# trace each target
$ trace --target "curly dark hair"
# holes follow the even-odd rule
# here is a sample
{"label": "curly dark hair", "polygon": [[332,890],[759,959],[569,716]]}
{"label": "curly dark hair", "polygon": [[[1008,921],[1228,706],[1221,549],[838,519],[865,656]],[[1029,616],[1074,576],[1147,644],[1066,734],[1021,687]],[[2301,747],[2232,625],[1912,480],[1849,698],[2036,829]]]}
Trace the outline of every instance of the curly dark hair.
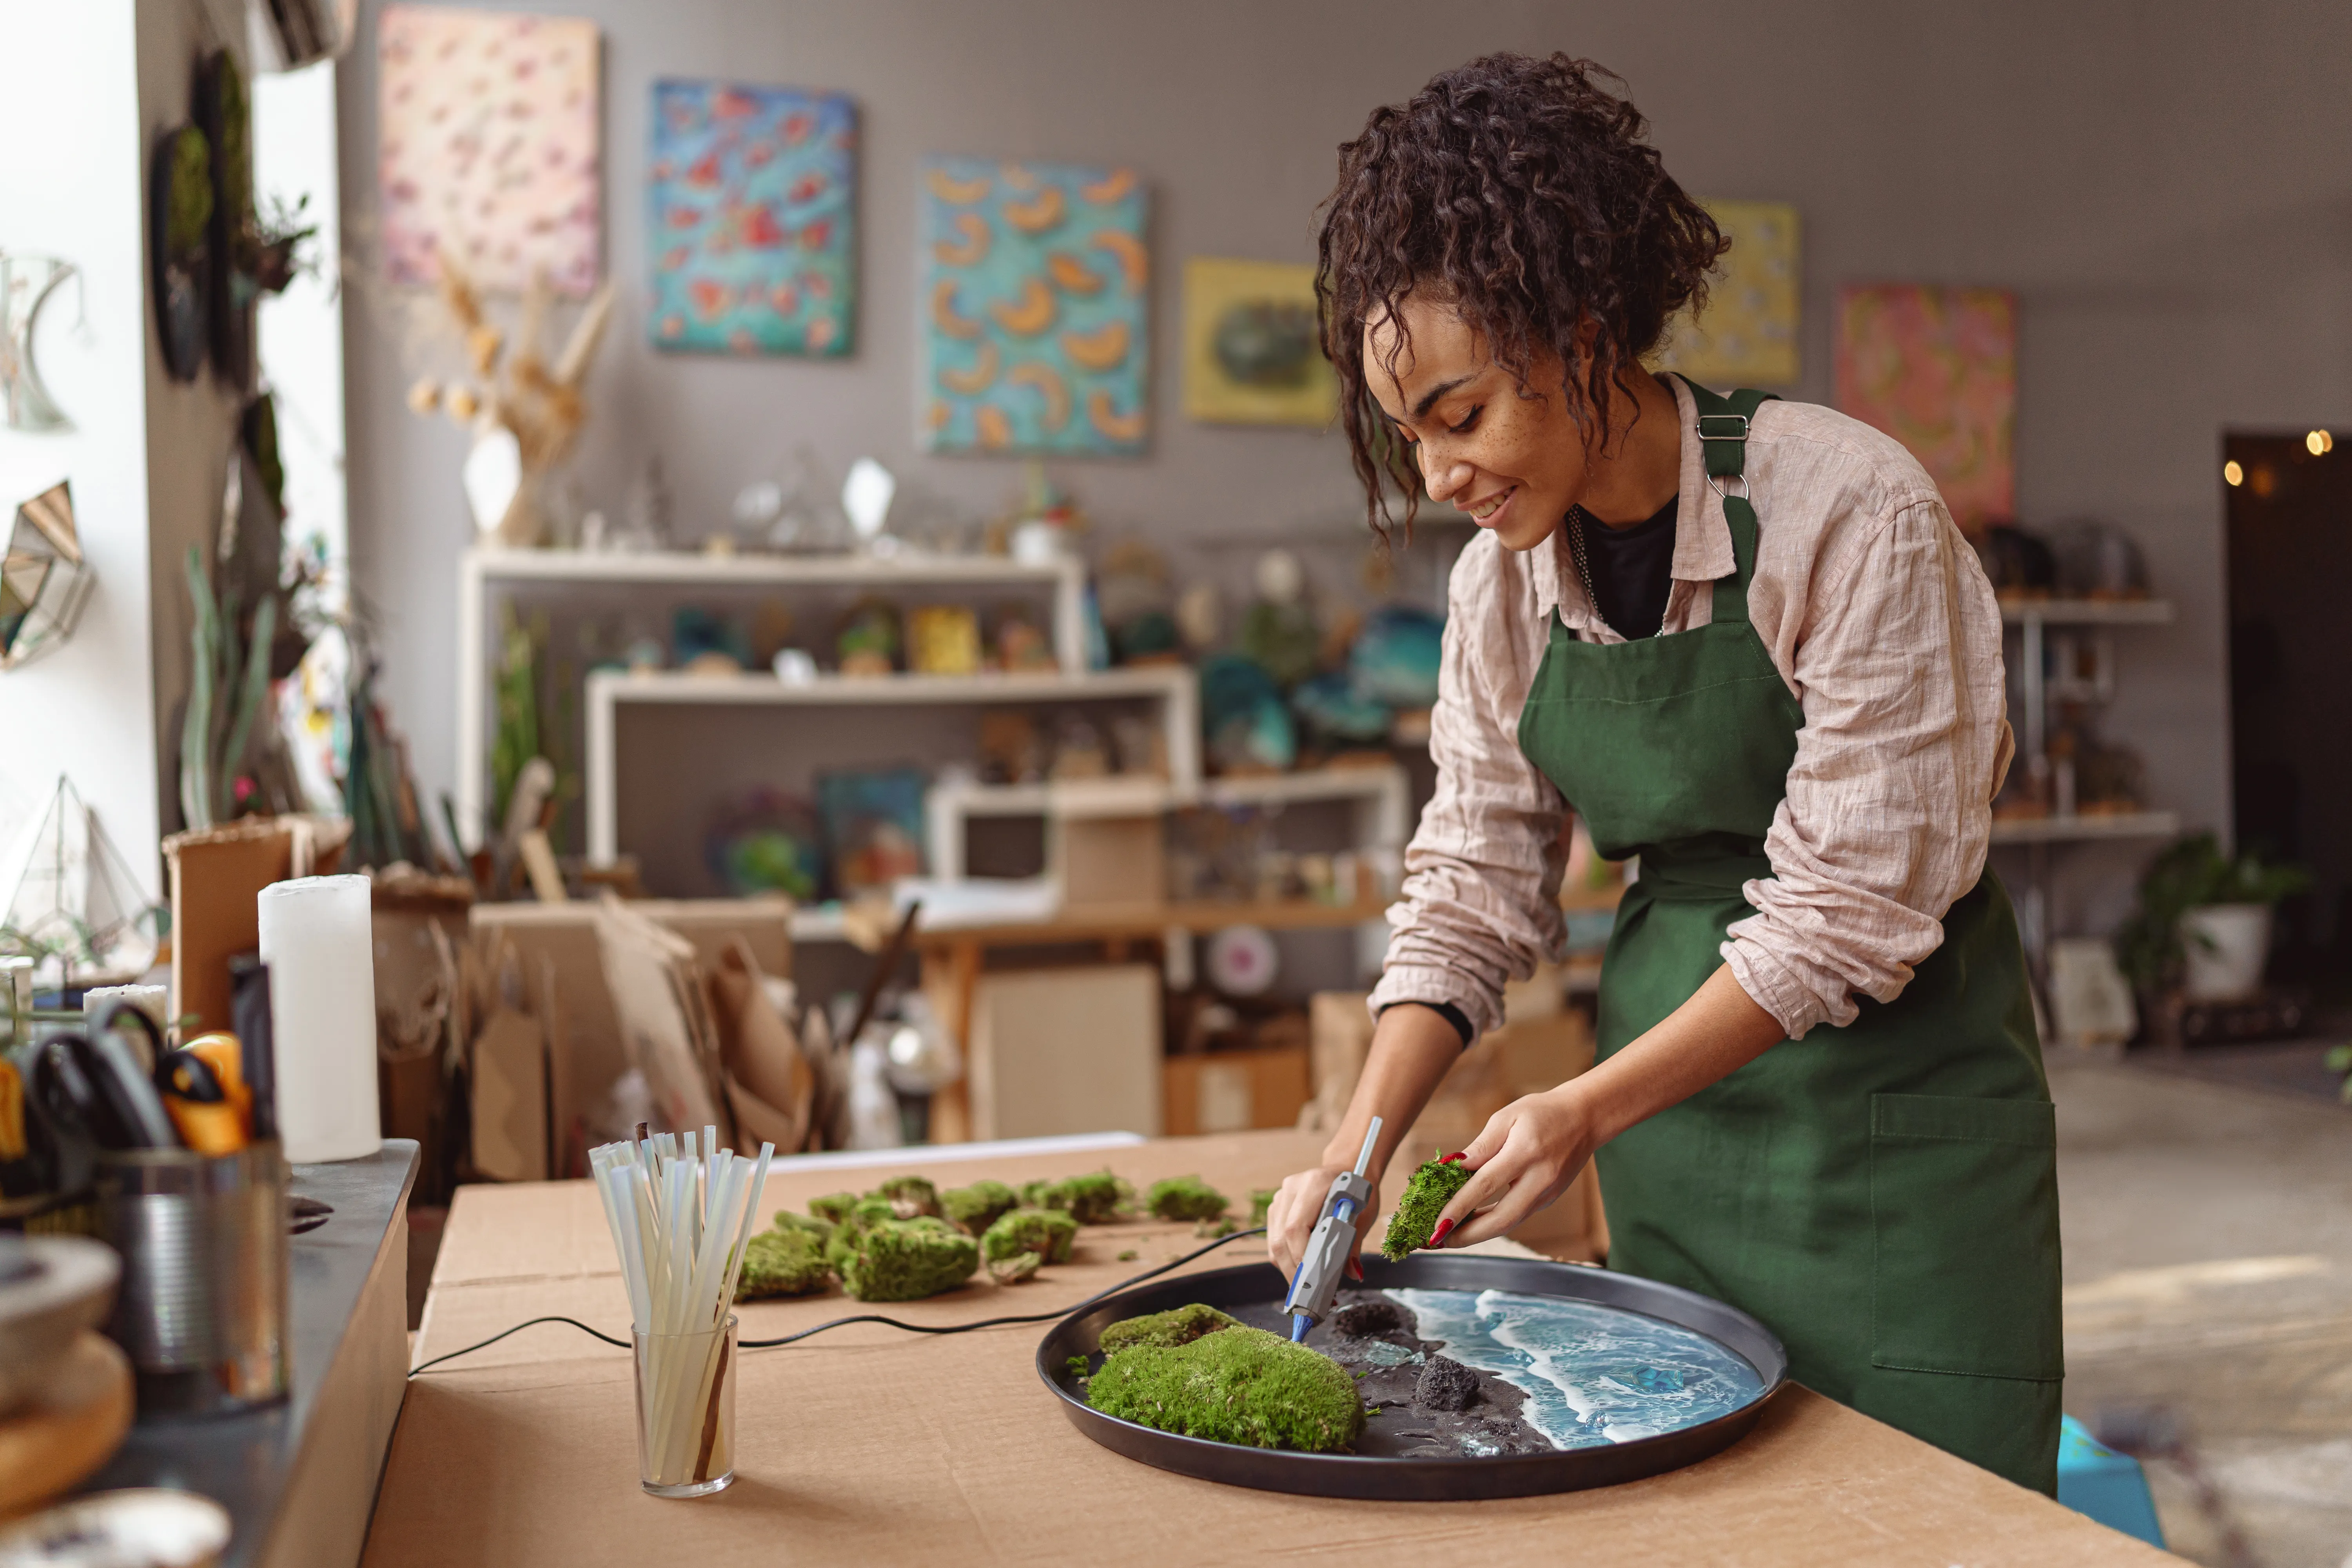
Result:
{"label": "curly dark hair", "polygon": [[[1629,100],[1601,84],[1623,82],[1594,62],[1557,53],[1544,60],[1503,52],[1438,75],[1409,102],[1376,109],[1360,136],[1339,147],[1339,181],[1322,210],[1316,285],[1354,468],[1367,492],[1368,521],[1384,535],[1391,521],[1384,480],[1402,489],[1408,530],[1419,506],[1420,474],[1367,387],[1361,339],[1366,322],[1395,312],[1408,293],[1443,300],[1479,333],[1530,396],[1531,362],[1541,349],[1559,357],[1570,411],[1581,428],[1608,430],[1613,384],[1654,349],[1675,310],[1704,303],[1707,274],[1729,244],[1707,212],[1665,173],[1643,118]],[[1590,326],[1589,350],[1575,341]]]}

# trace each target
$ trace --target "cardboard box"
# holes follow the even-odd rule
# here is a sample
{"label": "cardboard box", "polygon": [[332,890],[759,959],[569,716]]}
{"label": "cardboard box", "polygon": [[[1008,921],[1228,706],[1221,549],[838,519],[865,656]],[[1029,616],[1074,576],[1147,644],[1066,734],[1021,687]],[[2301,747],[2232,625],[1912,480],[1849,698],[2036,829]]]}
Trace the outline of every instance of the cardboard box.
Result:
{"label": "cardboard box", "polygon": [[1164,1068],[1166,1131],[1171,1136],[1225,1133],[1296,1126],[1309,1098],[1309,1050],[1291,1048],[1208,1052],[1167,1058]]}
{"label": "cardboard box", "polygon": [[980,1141],[1110,1131],[1159,1133],[1162,1121],[1160,1079],[1162,1021],[1159,967],[1150,964],[1113,964],[984,973],[976,985],[967,1052],[972,1137]]}
{"label": "cardboard box", "polygon": [[[557,1014],[550,1027],[552,1135],[557,1149],[569,1148],[575,1120],[589,1115],[629,1066],[612,998],[604,979],[594,921],[596,904],[583,901],[558,905],[526,902],[477,904],[470,917],[475,931],[500,933],[512,942],[535,988],[542,960],[551,967]],[[778,897],[767,899],[695,900],[635,900],[627,906],[688,940],[706,972],[716,969],[730,938],[740,935],[763,973],[788,977],[792,972],[791,901]]]}
{"label": "cardboard box", "polygon": [[228,961],[258,947],[257,895],[270,884],[293,878],[332,873],[351,832],[348,821],[289,814],[279,817],[246,819],[225,826],[187,831],[166,837],[162,844],[170,882],[172,926],[172,1011],[175,1017],[196,1014],[199,1030],[232,1029]]}

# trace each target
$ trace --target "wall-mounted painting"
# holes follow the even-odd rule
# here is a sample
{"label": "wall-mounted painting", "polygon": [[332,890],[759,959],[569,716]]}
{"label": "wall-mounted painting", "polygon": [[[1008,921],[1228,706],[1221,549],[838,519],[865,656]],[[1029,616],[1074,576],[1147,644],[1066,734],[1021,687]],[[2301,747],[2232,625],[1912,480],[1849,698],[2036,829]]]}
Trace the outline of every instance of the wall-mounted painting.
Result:
{"label": "wall-mounted painting", "polygon": [[846,355],[852,349],[857,256],[855,229],[856,111],[845,95],[715,82],[665,80],[653,87],[647,250],[654,262],[650,340],[656,347],[741,354]]}
{"label": "wall-mounted painting", "polygon": [[929,451],[1114,456],[1143,452],[1149,426],[1147,194],[1134,171],[940,158],[926,164],[922,185],[922,360],[919,379],[919,436]]}
{"label": "wall-mounted painting", "polygon": [[1312,266],[1195,257],[1184,264],[1184,405],[1187,416],[1202,422],[1328,426],[1337,413],[1337,379],[1321,349]]}
{"label": "wall-mounted painting", "polygon": [[1794,205],[1771,202],[1710,200],[1704,204],[1731,244],[1710,287],[1706,310],[1696,319],[1684,312],[1669,323],[1666,341],[1656,360],[1661,369],[1677,371],[1716,390],[1791,384],[1800,379],[1799,336],[1801,298],[1800,220]]}
{"label": "wall-mounted painting", "polygon": [[380,18],[379,166],[382,233],[386,268],[396,284],[432,284],[445,251],[478,289],[519,293],[541,271],[558,292],[583,298],[593,289],[601,269],[601,175],[599,35],[593,22],[566,18],[476,12],[435,6],[389,5]]}
{"label": "wall-mounted painting", "polygon": [[1935,479],[1955,521],[1969,532],[2015,515],[2013,434],[2016,395],[2016,301],[2009,290],[1922,285],[1847,286],[1840,294],[1835,359],[1836,406],[1902,441]]}

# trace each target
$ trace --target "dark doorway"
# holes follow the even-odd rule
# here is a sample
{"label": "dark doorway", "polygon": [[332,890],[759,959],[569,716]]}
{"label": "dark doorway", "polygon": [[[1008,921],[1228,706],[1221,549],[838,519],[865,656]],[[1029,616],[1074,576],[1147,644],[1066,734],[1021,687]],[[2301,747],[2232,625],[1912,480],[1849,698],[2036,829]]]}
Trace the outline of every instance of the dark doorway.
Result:
{"label": "dark doorway", "polygon": [[2299,863],[2315,874],[2315,887],[2282,906],[2273,981],[2315,986],[2324,1005],[2352,1003],[2352,443],[2339,449],[2329,432],[2224,436],[2235,835],[2240,848]]}

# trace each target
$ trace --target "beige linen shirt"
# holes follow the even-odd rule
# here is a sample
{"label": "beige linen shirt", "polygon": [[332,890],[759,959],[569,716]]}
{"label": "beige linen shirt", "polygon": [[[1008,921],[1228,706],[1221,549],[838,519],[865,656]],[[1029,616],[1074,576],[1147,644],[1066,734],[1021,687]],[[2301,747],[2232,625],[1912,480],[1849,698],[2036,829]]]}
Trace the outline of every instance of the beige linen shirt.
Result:
{"label": "beige linen shirt", "polygon": [[[1857,994],[1891,1003],[1942,939],[1941,916],[1982,874],[1992,801],[2011,761],[1999,610],[1989,583],[1926,472],[1892,437],[1822,406],[1769,401],[1754,416],[1744,458],[1761,539],[1748,599],[1750,622],[1805,714],[1786,789],[1764,844],[1774,875],[1744,885],[1755,914],[1732,923],[1720,951],[1742,988],[1797,1039],[1819,1023],[1850,1024]],[[1452,1003],[1481,1034],[1500,1023],[1502,986],[1560,947],[1563,799],[1520,750],[1516,731],[1554,615],[1585,642],[1621,644],[1583,592],[1563,528],[1531,552],[1513,552],[1482,531],[1454,567],[1431,744],[1438,783],[1405,858],[1405,877],[1374,1009],[1404,1001]],[[1683,424],[1681,481],[1664,637],[1707,624],[1714,580],[1735,570],[1722,502],[1706,479],[1689,389],[1671,378]]]}

